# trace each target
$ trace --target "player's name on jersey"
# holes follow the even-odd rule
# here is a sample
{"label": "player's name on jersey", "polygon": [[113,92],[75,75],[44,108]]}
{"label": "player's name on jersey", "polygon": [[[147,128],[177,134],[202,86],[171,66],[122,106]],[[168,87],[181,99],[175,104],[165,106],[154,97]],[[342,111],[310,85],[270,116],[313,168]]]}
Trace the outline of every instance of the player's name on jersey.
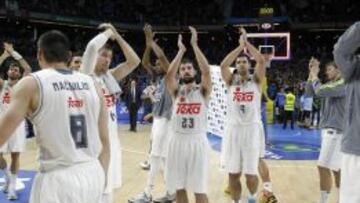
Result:
{"label": "player's name on jersey", "polygon": [[78,82],[60,81],[56,81],[58,82],[53,82],[52,84],[55,91],[61,91],[66,90],[66,91],[83,90],[89,90],[89,84],[86,82]]}

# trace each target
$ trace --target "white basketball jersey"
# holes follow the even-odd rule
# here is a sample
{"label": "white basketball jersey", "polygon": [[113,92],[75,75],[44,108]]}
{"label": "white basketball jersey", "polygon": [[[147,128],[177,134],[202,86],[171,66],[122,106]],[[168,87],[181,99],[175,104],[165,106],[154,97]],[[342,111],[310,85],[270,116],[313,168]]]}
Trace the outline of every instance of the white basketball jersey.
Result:
{"label": "white basketball jersey", "polygon": [[207,103],[203,95],[199,86],[194,86],[188,93],[185,86],[180,86],[179,91],[174,103],[173,113],[172,120],[175,133],[184,134],[202,134],[206,133],[207,111]]}
{"label": "white basketball jersey", "polygon": [[98,124],[100,109],[100,100],[95,87],[93,79],[89,76],[80,73],[75,71],[65,70],[57,70],[48,68],[32,74],[38,84],[40,92],[40,98],[38,108],[30,118],[35,126],[37,134],[37,140],[40,150],[40,170],[45,172],[55,169],[69,166],[84,162],[93,161],[97,159],[101,151],[101,143],[99,135]]}
{"label": "white basketball jersey", "polygon": [[111,94],[110,93],[105,83],[102,78],[97,76],[93,76],[94,79],[99,83],[105,98],[105,102],[107,107],[108,107],[108,127],[109,133],[118,135],[117,122],[116,103],[116,99],[115,95]]}
{"label": "white basketball jersey", "polygon": [[[3,86],[1,90],[1,97],[0,102],[1,100],[0,107],[0,114],[7,110],[9,105],[11,101],[11,93],[13,88],[10,86],[9,85],[7,80],[4,80],[3,82]],[[12,136],[26,136],[26,132],[25,121],[24,119],[17,128]]]}
{"label": "white basketball jersey", "polygon": [[257,83],[256,84],[253,78],[252,78],[242,83],[241,82],[239,77],[234,77],[232,84],[228,87],[227,112],[227,122],[238,124],[244,124],[261,123],[261,91]]}

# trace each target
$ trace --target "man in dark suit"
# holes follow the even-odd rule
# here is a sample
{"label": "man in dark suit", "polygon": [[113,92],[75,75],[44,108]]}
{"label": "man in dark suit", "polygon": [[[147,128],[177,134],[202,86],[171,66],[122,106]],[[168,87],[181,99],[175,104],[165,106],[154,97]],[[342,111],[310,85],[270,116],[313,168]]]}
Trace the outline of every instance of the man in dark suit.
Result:
{"label": "man in dark suit", "polygon": [[137,118],[137,114],[139,109],[141,105],[141,92],[137,84],[135,79],[131,79],[130,86],[127,92],[126,99],[126,103],[129,114],[130,127],[130,131],[136,132]]}

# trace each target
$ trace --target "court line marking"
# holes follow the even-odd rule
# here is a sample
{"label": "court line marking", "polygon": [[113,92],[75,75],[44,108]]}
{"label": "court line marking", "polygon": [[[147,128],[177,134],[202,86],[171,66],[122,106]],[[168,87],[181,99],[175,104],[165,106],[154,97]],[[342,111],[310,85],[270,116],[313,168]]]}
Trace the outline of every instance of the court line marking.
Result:
{"label": "court line marking", "polygon": [[[295,164],[294,165],[288,164],[284,165],[280,165],[274,164],[276,165],[270,164],[267,165],[271,168],[299,168],[312,169],[316,169],[316,160],[300,160],[303,161],[314,161],[314,166],[301,165]],[[128,149],[122,148],[122,151],[132,153],[144,155],[148,155],[150,153],[144,152],[143,152],[135,150]],[[296,160],[279,160],[282,161],[298,161]],[[276,161],[275,159],[274,161]]]}

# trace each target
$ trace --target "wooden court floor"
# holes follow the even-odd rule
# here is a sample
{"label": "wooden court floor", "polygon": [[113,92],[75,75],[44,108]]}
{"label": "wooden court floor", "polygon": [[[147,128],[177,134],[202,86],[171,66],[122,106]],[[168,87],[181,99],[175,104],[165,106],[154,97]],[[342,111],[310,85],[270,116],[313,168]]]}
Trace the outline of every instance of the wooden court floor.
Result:
{"label": "wooden court floor", "polygon": [[[317,203],[319,194],[318,184],[319,184],[316,167],[316,161],[280,161],[268,160],[267,162],[270,169],[273,185],[273,190],[281,203]],[[138,133],[129,132],[127,125],[120,125],[119,132],[122,148],[122,175],[123,184],[121,188],[115,191],[114,198],[114,202],[119,203],[126,203],[128,198],[143,191],[147,181],[147,171],[143,171],[139,166],[139,163],[147,158],[147,153],[149,146],[149,139],[150,125],[142,126],[138,126]],[[208,194],[210,202],[217,203],[227,203],[231,202],[230,198],[223,192],[227,182],[227,176],[219,167],[219,153],[213,150],[211,154],[209,190]],[[34,139],[29,139],[27,146],[27,150],[21,157],[21,170],[37,170],[37,147]],[[159,175],[157,178],[153,196],[157,197],[162,195],[164,191],[163,175]],[[331,194],[329,203],[335,203],[337,197],[333,194]],[[244,203],[246,192],[245,185],[243,184],[243,201]],[[194,202],[191,194],[189,202]]]}

